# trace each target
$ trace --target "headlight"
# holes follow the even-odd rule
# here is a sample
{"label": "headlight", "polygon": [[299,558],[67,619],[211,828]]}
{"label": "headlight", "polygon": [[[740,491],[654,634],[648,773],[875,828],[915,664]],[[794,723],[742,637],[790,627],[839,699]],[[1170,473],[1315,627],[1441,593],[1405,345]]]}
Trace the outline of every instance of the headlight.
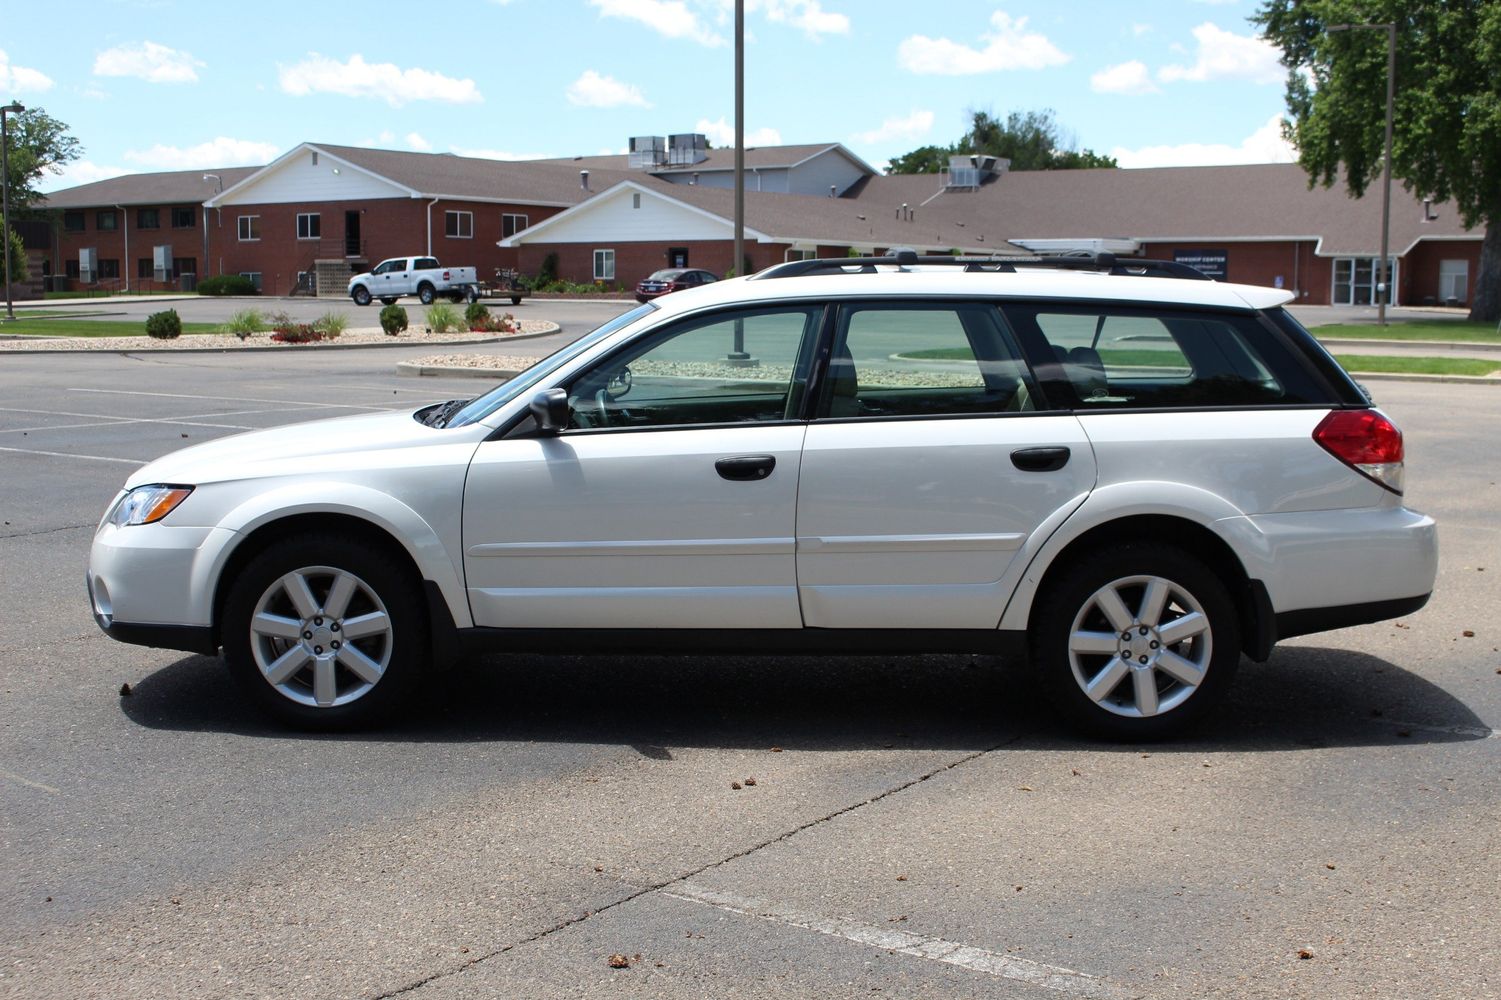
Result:
{"label": "headlight", "polygon": [[118,527],[155,523],[165,517],[192,493],[193,487],[161,484],[153,484],[135,488],[124,495],[107,518],[108,522]]}

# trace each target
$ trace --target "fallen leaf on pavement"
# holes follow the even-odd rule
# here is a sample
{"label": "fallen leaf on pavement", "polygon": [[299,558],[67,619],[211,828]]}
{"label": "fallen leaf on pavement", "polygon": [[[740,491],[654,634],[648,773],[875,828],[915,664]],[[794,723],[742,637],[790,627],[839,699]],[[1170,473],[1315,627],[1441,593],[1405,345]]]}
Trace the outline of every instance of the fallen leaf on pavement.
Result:
{"label": "fallen leaf on pavement", "polygon": [[607,961],[611,968],[620,969],[630,968],[630,959],[623,954],[616,953],[610,955]]}

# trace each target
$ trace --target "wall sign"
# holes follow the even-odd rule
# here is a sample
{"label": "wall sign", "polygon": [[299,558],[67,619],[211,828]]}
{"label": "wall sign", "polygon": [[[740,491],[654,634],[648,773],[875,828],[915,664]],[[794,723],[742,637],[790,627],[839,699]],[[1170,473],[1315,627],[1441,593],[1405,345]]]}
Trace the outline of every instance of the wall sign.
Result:
{"label": "wall sign", "polygon": [[1223,281],[1227,279],[1228,252],[1222,249],[1174,250],[1173,261],[1194,267],[1211,279]]}

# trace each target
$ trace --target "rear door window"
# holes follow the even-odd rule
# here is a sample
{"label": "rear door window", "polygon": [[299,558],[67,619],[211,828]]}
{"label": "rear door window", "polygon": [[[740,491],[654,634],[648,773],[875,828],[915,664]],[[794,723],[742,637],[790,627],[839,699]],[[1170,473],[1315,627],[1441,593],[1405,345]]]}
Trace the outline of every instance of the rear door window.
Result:
{"label": "rear door window", "polygon": [[1327,400],[1327,391],[1280,339],[1253,315],[1203,312],[1109,304],[1051,304],[1007,304],[1003,311],[1020,338],[1041,356],[1034,360],[1040,381],[1060,398],[1072,396],[1080,410],[1158,408],[1242,407],[1256,405],[1303,405]]}

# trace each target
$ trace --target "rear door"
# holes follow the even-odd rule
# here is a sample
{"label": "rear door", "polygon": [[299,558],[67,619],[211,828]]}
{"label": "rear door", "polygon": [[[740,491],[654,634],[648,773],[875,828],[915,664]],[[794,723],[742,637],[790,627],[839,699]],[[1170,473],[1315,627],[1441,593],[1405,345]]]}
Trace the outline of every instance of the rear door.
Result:
{"label": "rear door", "polygon": [[995,628],[1031,550],[1082,502],[1095,481],[1094,456],[1079,421],[1067,411],[1050,411],[994,305],[973,302],[923,303],[856,302],[842,306],[835,322],[830,357],[805,442],[798,498],[797,567],[804,622],[812,628]]}

